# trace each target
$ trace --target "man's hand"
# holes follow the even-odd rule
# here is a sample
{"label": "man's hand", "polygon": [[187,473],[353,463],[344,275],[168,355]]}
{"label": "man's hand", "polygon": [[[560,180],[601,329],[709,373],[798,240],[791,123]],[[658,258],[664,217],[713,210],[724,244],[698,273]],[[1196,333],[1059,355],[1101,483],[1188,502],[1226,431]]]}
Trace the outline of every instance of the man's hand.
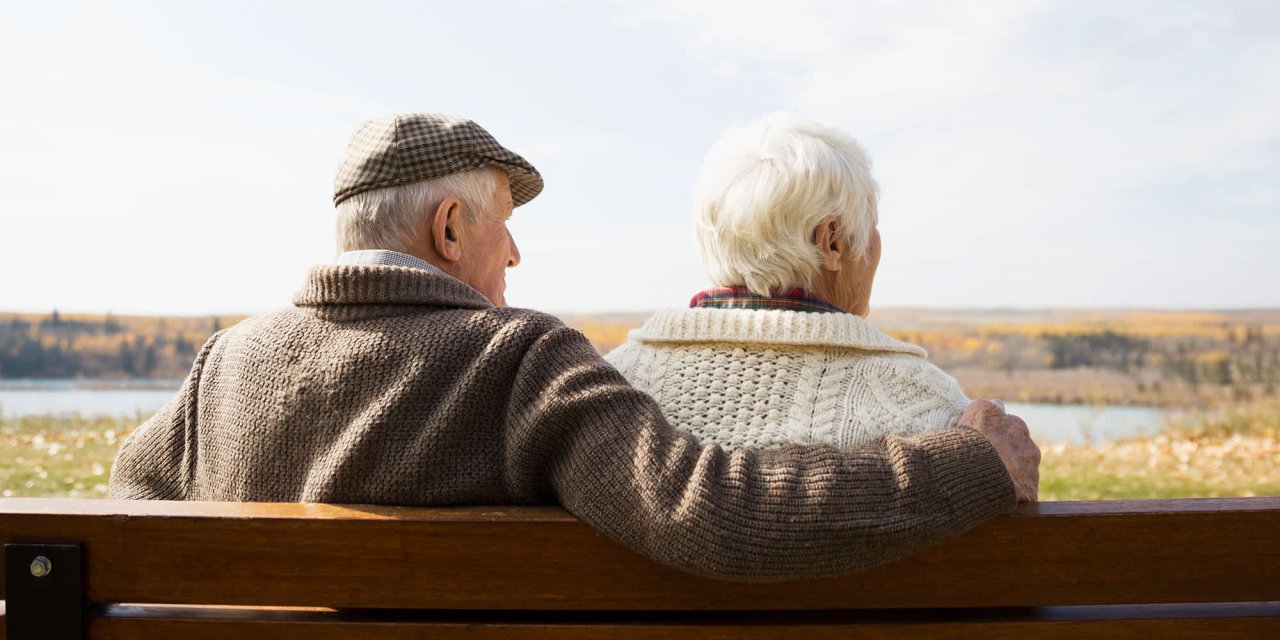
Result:
{"label": "man's hand", "polygon": [[959,420],[960,425],[971,427],[986,436],[993,445],[1014,481],[1019,502],[1036,502],[1038,495],[1039,473],[1038,467],[1041,461],[1041,453],[1038,447],[1032,440],[1026,423],[1016,416],[1007,414],[1002,402],[980,399],[972,401]]}

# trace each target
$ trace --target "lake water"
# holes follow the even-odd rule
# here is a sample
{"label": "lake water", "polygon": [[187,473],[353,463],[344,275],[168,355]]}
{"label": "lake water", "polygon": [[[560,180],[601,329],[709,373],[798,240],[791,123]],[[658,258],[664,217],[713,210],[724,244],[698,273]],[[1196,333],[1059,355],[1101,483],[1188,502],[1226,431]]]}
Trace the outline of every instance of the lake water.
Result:
{"label": "lake water", "polygon": [[[152,414],[177,393],[177,383],[150,383],[153,388],[135,389],[100,388],[99,384],[64,381],[17,383],[7,381],[0,384],[0,415],[7,417],[45,413],[65,414],[129,416]],[[1015,403],[1007,403],[1008,411],[1021,417],[1027,422],[1037,441],[1042,444],[1103,442],[1135,436],[1148,436],[1159,432],[1167,411],[1148,407],[1100,407]]]}
{"label": "lake water", "polygon": [[9,417],[38,414],[66,414],[128,416],[153,413],[177,393],[180,381],[133,381],[120,388],[120,384],[92,381],[60,380],[36,381],[0,381],[0,416]]}
{"label": "lake water", "polygon": [[1150,407],[1056,405],[1048,404],[1006,403],[1007,411],[1025,420],[1037,442],[1043,444],[1059,443],[1074,444],[1099,443],[1134,437],[1155,435],[1163,429],[1165,418],[1171,414],[1168,410]]}

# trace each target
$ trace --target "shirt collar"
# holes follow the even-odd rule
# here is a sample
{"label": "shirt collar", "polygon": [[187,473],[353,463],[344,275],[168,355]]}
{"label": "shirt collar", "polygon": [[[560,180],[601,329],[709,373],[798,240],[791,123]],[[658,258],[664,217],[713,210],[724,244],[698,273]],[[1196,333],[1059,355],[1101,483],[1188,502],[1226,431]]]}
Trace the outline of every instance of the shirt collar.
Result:
{"label": "shirt collar", "polygon": [[697,308],[739,309],[760,310],[784,310],[825,313],[844,313],[844,311],[812,292],[798,288],[775,292],[768,296],[764,296],[753,293],[744,287],[726,287],[709,289],[698,293],[690,300],[690,307]]}
{"label": "shirt collar", "polygon": [[356,250],[344,252],[337,257],[336,265],[368,265],[397,266],[424,270],[434,272],[443,273],[440,269],[426,261],[414,256],[390,250]]}

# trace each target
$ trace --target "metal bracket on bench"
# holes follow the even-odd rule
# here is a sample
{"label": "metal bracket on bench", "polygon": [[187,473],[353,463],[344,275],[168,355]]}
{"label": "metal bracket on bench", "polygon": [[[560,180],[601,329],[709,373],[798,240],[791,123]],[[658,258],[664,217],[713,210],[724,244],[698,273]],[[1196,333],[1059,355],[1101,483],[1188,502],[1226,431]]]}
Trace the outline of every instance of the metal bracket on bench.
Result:
{"label": "metal bracket on bench", "polygon": [[5,547],[5,591],[6,609],[5,616],[7,640],[82,640],[84,636],[81,545],[74,544],[7,543]]}

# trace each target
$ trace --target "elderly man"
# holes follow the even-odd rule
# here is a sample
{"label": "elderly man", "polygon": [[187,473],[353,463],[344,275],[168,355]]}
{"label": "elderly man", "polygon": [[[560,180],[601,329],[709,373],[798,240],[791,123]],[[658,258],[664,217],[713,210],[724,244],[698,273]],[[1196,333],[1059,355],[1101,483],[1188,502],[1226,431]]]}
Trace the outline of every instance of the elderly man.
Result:
{"label": "elderly man", "polygon": [[521,259],[504,221],[543,188],[538,171],[471,121],[434,114],[410,114],[372,121],[357,130],[336,180],[339,264],[313,268],[292,307],[246,320],[211,337],[199,352],[180,393],[123,444],[112,471],[111,496],[132,499],[280,501],[422,505],[558,503],[589,524],[656,561],[700,574],[734,579],[771,580],[835,574],[898,558],[1013,508],[1018,498],[1033,499],[1039,455],[1021,422],[991,403],[977,403],[958,427],[911,439],[888,437],[853,450],[793,445],[772,451],[745,449],[730,453],[672,429],[653,400],[636,390],[598,356],[584,336],[544,313],[504,307],[504,273]]}

